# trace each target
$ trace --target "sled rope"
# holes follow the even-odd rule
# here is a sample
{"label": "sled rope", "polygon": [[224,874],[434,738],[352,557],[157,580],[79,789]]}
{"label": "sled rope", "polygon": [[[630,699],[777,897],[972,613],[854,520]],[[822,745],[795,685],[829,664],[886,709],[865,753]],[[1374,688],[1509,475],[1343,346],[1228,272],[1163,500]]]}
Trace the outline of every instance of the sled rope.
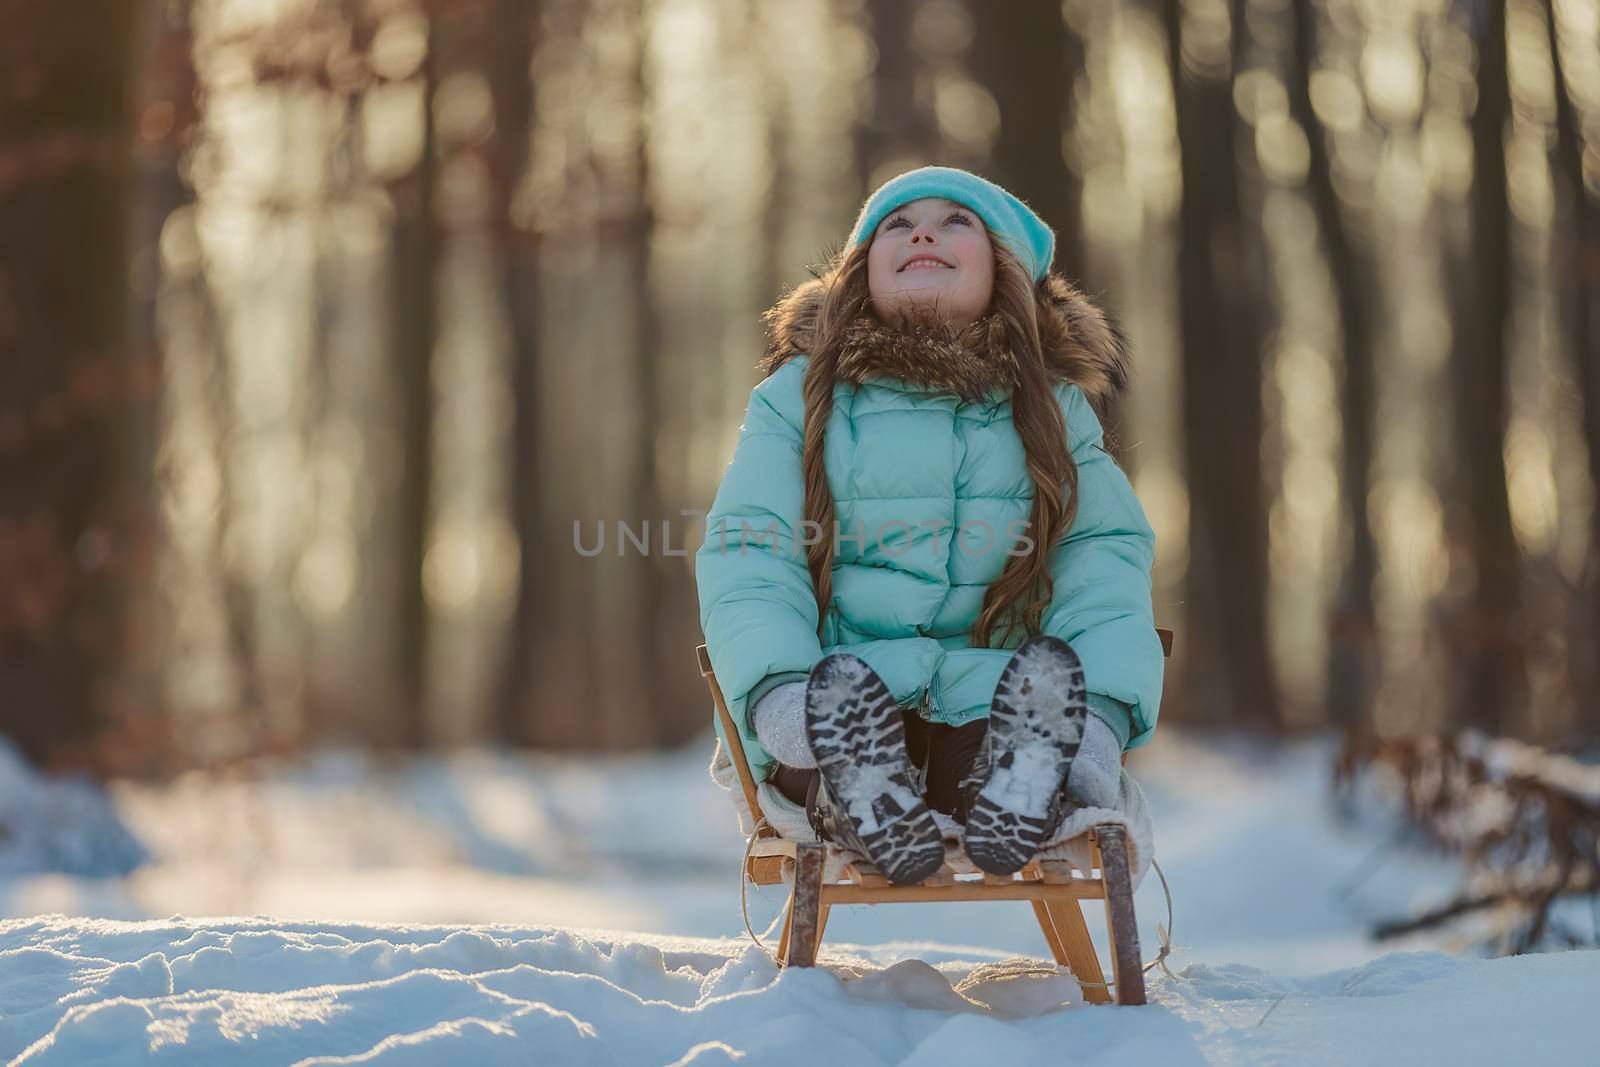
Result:
{"label": "sled rope", "polygon": [[1160,866],[1152,855],[1151,862],[1161,883],[1166,901],[1168,917],[1166,925],[1156,924],[1157,930],[1161,943],[1161,947],[1155,959],[1143,966],[1144,972],[1148,973],[1152,966],[1159,965],[1167,978],[1177,978],[1166,965],[1165,961],[1171,954],[1172,949],[1171,934],[1173,919],[1172,900],[1169,887]]}
{"label": "sled rope", "polygon": [[[1157,933],[1161,942],[1161,946],[1156,956],[1142,967],[1142,972],[1147,973],[1154,967],[1159,965],[1164,973],[1170,978],[1176,978],[1164,962],[1171,954],[1171,931],[1173,919],[1173,909],[1170,889],[1158,862],[1151,856],[1151,863],[1157,874],[1162,886],[1166,902],[1168,916],[1166,925],[1156,924]],[[1079,985],[1108,989],[1113,988],[1114,982],[1094,982],[1080,980]]]}
{"label": "sled rope", "polygon": [[[745,930],[754,943],[780,970],[784,966],[755,933],[751,925],[748,912],[747,893],[748,879],[747,874],[750,854],[763,826],[771,828],[764,815],[756,817],[756,825],[748,840],[739,869],[740,904]],[[785,915],[781,910],[765,932],[769,937]]]}
{"label": "sled rope", "polygon": [[[763,826],[771,828],[764,815],[757,817],[755,828],[749,837],[739,868],[739,890],[741,913],[746,932],[758,948],[780,969],[784,966],[755,933],[749,919],[747,895],[748,878],[747,874],[750,854]],[[1156,956],[1141,968],[1145,974],[1158,965],[1169,978],[1176,978],[1164,962],[1172,953],[1171,931],[1173,924],[1173,905],[1169,885],[1159,864],[1152,855],[1151,864],[1159,878],[1165,898],[1167,913],[1167,924],[1156,923],[1156,928],[1161,946]],[[1114,983],[1081,981],[1079,985],[1110,989]],[[769,937],[785,915],[781,910],[765,932]]]}

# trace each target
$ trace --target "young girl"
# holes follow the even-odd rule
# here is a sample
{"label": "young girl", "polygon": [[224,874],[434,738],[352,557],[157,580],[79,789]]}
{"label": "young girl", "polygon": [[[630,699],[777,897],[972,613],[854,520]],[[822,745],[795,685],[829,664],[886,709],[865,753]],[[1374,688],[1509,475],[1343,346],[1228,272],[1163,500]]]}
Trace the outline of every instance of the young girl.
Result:
{"label": "young girl", "polygon": [[895,883],[920,883],[943,863],[943,845],[930,807],[964,823],[967,855],[981,869],[1006,875],[1026,865],[1074,807],[1117,805],[1122,752],[1150,741],[1160,702],[1164,665],[1150,600],[1155,537],[1124,473],[1102,446],[1100,411],[1127,383],[1126,345],[1117,327],[1074,286],[1050,270],[1055,235],[1024,203],[992,182],[960,169],[924,166],[888,181],[868,198],[847,241],[827,269],[783,297],[765,316],[771,340],[734,454],[714,500],[696,562],[702,633],[753,775],[804,807],[819,836],[863,852]]}

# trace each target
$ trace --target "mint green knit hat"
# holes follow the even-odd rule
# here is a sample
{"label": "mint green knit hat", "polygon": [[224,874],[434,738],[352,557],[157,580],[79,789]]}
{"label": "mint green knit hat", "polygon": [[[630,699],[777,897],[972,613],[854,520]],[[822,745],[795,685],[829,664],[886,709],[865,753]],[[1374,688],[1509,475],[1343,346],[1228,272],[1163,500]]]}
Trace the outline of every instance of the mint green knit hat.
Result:
{"label": "mint green knit hat", "polygon": [[881,221],[895,209],[910,201],[925,197],[940,197],[963,204],[977,213],[992,235],[1004,241],[1020,258],[1036,283],[1046,275],[1052,262],[1055,237],[1051,228],[1023,202],[1005,189],[973,173],[958,168],[926,166],[905,172],[885,182],[867,199],[847,240],[847,247],[853,247],[870,238]]}

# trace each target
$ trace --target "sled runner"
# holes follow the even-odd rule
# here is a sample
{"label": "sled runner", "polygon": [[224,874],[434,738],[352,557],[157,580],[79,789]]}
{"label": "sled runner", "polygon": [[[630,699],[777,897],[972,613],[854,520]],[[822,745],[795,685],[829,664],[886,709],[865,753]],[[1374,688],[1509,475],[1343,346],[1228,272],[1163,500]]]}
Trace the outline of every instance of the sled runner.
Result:
{"label": "sled runner", "polygon": [[[1034,859],[1012,876],[958,873],[947,864],[919,885],[895,885],[864,860],[844,864],[842,879],[824,879],[832,845],[784,839],[765,821],[738,733],[713,670],[705,644],[696,648],[699,670],[707,681],[743,793],[758,828],[745,864],[744,878],[758,886],[784,883],[786,866],[792,873],[792,886],[778,949],[779,962],[789,966],[813,966],[819,951],[831,907],[835,904],[909,903],[935,901],[1029,901],[1055,961],[1071,970],[1089,1003],[1112,1003],[1111,987],[1117,1004],[1145,1004],[1146,998],[1124,826],[1103,823],[1085,834],[1094,861],[1090,870],[1079,870],[1066,860]],[[1114,980],[1107,984],[1079,902],[1086,900],[1105,901]],[[1172,630],[1158,629],[1164,654],[1171,655]]]}

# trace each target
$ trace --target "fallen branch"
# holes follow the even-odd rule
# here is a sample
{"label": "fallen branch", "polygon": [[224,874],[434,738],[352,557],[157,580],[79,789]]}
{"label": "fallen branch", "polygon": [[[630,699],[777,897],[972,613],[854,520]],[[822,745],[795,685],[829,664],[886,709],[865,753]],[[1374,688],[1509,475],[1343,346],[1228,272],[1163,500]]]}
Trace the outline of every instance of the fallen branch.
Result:
{"label": "fallen branch", "polygon": [[1386,939],[1437,926],[1497,905],[1517,905],[1507,910],[1521,917],[1501,942],[1512,955],[1534,950],[1547,935],[1552,907],[1562,898],[1600,893],[1600,768],[1514,741],[1486,738],[1470,732],[1459,735],[1348,741],[1335,769],[1336,787],[1348,791],[1364,776],[1378,776],[1401,801],[1403,826],[1418,828],[1439,849],[1462,857],[1466,887],[1454,900],[1417,916],[1383,921],[1373,928],[1374,937]]}

